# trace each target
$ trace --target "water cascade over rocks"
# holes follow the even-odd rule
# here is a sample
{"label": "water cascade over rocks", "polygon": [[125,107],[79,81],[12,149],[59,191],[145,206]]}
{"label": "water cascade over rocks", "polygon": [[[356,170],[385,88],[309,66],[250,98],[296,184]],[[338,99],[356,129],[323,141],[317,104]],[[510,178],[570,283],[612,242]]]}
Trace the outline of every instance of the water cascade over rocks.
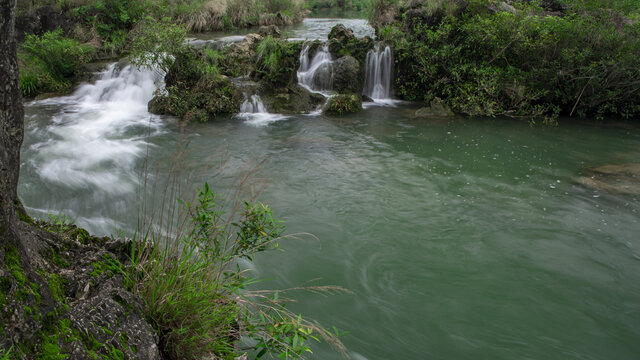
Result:
{"label": "water cascade over rocks", "polygon": [[249,97],[245,94],[245,100],[241,106],[240,113],[268,113],[262,102],[261,98],[257,95],[252,95]]}
{"label": "water cascade over rocks", "polygon": [[367,53],[365,64],[365,80],[363,90],[363,94],[375,100],[390,99],[391,95],[393,67],[393,54],[391,48],[387,45],[382,50],[378,44],[374,48]]}
{"label": "water cascade over rocks", "polygon": [[310,60],[310,44],[305,44],[300,55],[300,66],[297,73],[298,83],[313,91],[328,91],[332,90],[333,76],[333,59],[326,44],[316,51],[315,55]]}

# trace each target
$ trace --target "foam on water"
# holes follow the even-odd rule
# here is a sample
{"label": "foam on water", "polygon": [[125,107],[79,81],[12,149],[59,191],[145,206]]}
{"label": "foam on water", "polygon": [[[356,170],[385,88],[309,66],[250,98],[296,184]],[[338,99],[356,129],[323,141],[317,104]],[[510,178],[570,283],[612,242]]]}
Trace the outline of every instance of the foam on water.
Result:
{"label": "foam on water", "polygon": [[[135,167],[137,159],[144,155],[147,143],[145,139],[148,134],[157,133],[163,129],[158,117],[147,112],[147,104],[151,99],[162,77],[157,71],[147,70],[141,71],[129,65],[121,66],[115,63],[108,66],[95,83],[82,85],[73,94],[69,96],[34,102],[28,106],[53,105],[61,106],[61,110],[51,118],[51,123],[43,129],[48,133],[47,140],[33,144],[29,149],[36,153],[29,160],[43,179],[73,188],[86,188],[95,187],[112,194],[134,191],[137,181]],[[146,134],[140,135],[139,128],[147,128]]]}

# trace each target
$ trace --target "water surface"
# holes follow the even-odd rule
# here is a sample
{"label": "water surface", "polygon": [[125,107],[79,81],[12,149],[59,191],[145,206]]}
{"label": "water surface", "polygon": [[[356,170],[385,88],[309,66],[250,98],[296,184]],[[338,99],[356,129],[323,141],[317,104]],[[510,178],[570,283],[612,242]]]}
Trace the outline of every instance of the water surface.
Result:
{"label": "water surface", "polygon": [[[144,190],[139,170],[147,163],[154,181],[165,177],[171,159],[189,143],[182,167],[197,182],[208,181],[219,193],[232,191],[231,178],[251,164],[266,160],[257,175],[270,183],[262,197],[286,223],[290,233],[309,232],[320,238],[285,241],[279,251],[261,255],[253,265],[254,275],[272,280],[263,286],[284,289],[308,283],[341,285],[354,293],[324,297],[303,292],[291,294],[299,301],[291,309],[350,333],[343,338],[354,359],[632,359],[640,357],[640,209],[639,196],[607,193],[581,185],[578,180],[586,168],[607,164],[634,163],[640,158],[640,130],[635,126],[612,126],[561,121],[560,127],[532,128],[527,122],[502,119],[421,119],[412,117],[416,107],[405,103],[387,107],[371,104],[359,114],[342,117],[315,115],[280,117],[278,121],[264,122],[233,118],[180,127],[173,118],[152,116],[144,109],[158,81],[154,74],[113,65],[96,83],[84,86],[72,96],[31,103],[26,105],[25,132],[19,193],[29,212],[37,217],[62,210],[95,234],[134,233],[138,217],[138,196]],[[314,346],[314,359],[340,359],[327,345]],[[218,177],[221,151],[229,154],[223,176]]]}

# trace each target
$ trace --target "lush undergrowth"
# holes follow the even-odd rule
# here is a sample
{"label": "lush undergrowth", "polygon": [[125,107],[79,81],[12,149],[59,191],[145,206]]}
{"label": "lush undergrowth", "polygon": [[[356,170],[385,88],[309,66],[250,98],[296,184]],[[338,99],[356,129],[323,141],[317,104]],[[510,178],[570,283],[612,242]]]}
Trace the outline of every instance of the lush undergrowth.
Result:
{"label": "lush undergrowth", "polygon": [[368,9],[371,2],[370,0],[307,0],[307,6],[312,9],[316,10],[321,9],[336,9],[355,11],[363,11]]}
{"label": "lush undergrowth", "polygon": [[64,37],[61,30],[47,32],[43,36],[27,35],[18,55],[20,70],[19,81],[23,95],[32,96],[42,92],[64,92],[69,90],[71,86],[71,79],[80,74],[84,63],[92,58],[95,48],[90,45],[82,45],[76,40]]}
{"label": "lush undergrowth", "polygon": [[411,1],[403,3],[392,0],[376,0],[371,12],[372,23],[376,24],[379,37],[393,44],[397,71],[396,90],[402,98],[428,102],[437,97],[442,98],[456,111],[474,115],[487,115],[540,116],[551,120],[559,115],[616,115],[630,117],[640,115],[640,22],[638,18],[640,3],[628,1],[605,2],[594,0],[568,2],[550,1],[512,2],[513,6],[490,0],[476,0],[467,2],[448,0],[431,2]]}
{"label": "lush undergrowth", "polygon": [[[149,22],[179,25],[190,32],[215,31],[262,25],[290,25],[301,21],[308,12],[301,0],[147,0],[140,1],[108,0],[88,1],[84,0],[38,0],[34,1],[19,1],[19,14],[24,16],[25,29],[38,29],[39,16],[35,11],[43,6],[52,6],[59,27],[66,29],[28,34],[20,50],[21,88],[24,96],[34,96],[44,92],[67,92],[75,75],[82,73],[82,64],[87,61],[118,58],[130,52],[135,38]],[[50,55],[56,62],[48,61]]]}
{"label": "lush undergrowth", "polygon": [[[172,359],[199,359],[211,353],[223,359],[232,359],[239,354],[235,343],[242,341],[256,358],[269,354],[282,358],[298,358],[311,351],[308,342],[324,339],[341,348],[337,332],[330,332],[284,308],[287,300],[277,291],[249,291],[246,287],[255,281],[238,264],[241,259],[253,260],[256,254],[277,247],[285,226],[274,218],[269,207],[260,203],[245,203],[226,213],[222,209],[223,199],[206,184],[202,189],[197,190],[197,198],[192,202],[183,202],[183,215],[169,237],[157,229],[149,228],[133,255],[134,262],[130,276],[133,291],[144,299],[148,318],[159,333],[164,353]],[[341,289],[331,287],[315,287],[310,290],[330,293]]]}

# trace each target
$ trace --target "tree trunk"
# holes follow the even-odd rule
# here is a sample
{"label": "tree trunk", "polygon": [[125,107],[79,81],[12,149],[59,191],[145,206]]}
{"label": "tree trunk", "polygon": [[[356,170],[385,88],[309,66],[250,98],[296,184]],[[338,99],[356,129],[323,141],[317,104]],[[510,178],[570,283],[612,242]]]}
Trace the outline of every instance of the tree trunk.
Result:
{"label": "tree trunk", "polygon": [[[18,74],[17,51],[15,34],[16,0],[0,0],[0,127],[0,234],[12,228],[17,220],[16,211],[16,204],[18,204],[17,189],[20,165],[20,150],[23,139],[24,129],[23,120],[24,116],[22,98],[18,83]],[[0,235],[0,241],[4,241],[6,237]]]}

